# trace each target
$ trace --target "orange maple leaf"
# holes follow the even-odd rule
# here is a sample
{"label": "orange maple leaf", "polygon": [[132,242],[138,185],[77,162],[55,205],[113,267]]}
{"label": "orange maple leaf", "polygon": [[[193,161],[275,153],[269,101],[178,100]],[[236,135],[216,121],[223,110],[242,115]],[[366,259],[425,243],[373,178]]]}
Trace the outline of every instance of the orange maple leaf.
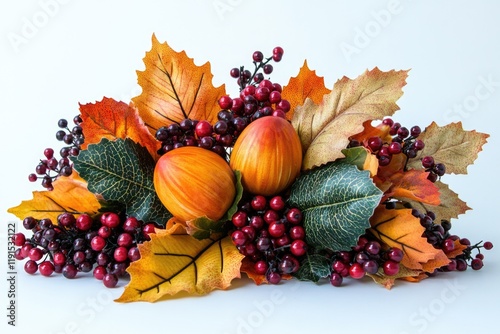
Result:
{"label": "orange maple leaf", "polygon": [[99,143],[104,137],[110,140],[130,138],[135,142],[147,148],[149,152],[156,161],[159,144],[144,124],[138,113],[137,109],[123,102],[118,102],[113,99],[104,97],[102,101],[94,103],[84,104],[80,104],[80,108],[81,116],[83,121],[82,126],[85,136],[85,142],[82,146],[82,149],[86,149],[89,144]]}
{"label": "orange maple leaf", "polygon": [[375,211],[370,220],[372,234],[390,247],[396,247],[401,249],[404,254],[403,260],[400,262],[407,268],[411,269],[424,270],[424,264],[441,256],[445,252],[435,248],[427,242],[426,238],[421,236],[425,230],[420,224],[420,220],[412,215],[412,209],[388,210],[381,204]]}
{"label": "orange maple leaf", "polygon": [[307,98],[311,99],[313,103],[319,104],[323,98],[323,96],[331,92],[324,84],[324,78],[316,75],[315,70],[310,70],[307,64],[307,60],[305,60],[303,65],[300,70],[298,76],[290,78],[288,84],[284,86],[281,94],[282,98],[288,100],[291,106],[291,110],[286,115],[287,119],[291,120],[293,116],[295,107],[303,105],[306,99]]}
{"label": "orange maple leaf", "polygon": [[142,94],[132,99],[141,117],[149,129],[151,133],[155,133],[157,129],[175,122],[179,122],[186,118],[197,120],[206,120],[213,124],[217,121],[217,115],[220,110],[218,99],[225,94],[225,86],[213,87],[212,82],[213,76],[211,72],[210,63],[208,62],[201,66],[195,66],[193,59],[189,58],[184,51],[180,52],[174,51],[166,42],[161,45],[153,34],[151,51],[147,52],[144,61],[146,67],[145,71],[138,71],[138,82],[142,89]]}
{"label": "orange maple leaf", "polygon": [[408,199],[431,205],[440,205],[440,197],[439,188],[434,183],[427,179],[428,173],[422,170],[409,170],[405,172],[400,171],[393,174],[388,178],[392,185],[384,194],[384,197],[391,197],[401,199]]}

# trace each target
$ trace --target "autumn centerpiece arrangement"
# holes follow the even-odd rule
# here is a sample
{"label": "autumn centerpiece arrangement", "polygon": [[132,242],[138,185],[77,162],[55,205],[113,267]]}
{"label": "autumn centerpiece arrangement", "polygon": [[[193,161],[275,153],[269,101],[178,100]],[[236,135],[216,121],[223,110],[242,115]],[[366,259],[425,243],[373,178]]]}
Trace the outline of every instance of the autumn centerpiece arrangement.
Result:
{"label": "autumn centerpiece arrangement", "polygon": [[49,147],[29,180],[40,181],[45,190],[32,192],[34,197],[8,210],[18,217],[29,233],[16,233],[10,242],[16,246],[15,257],[24,263],[25,272],[47,276],[61,273],[66,277],[93,276],[109,287],[115,287],[122,276],[127,283],[119,302],[161,300],[182,291],[203,295],[214,289],[225,289],[243,272],[258,284],[278,284],[290,279],[329,283],[339,287],[345,279],[361,279],[367,276],[390,289],[397,279],[418,282],[427,277],[449,271],[479,270],[483,265],[483,251],[494,247],[490,241],[475,243],[453,234],[451,221],[470,209],[442,180],[448,173],[466,174],[489,135],[463,129],[460,123],[438,126],[435,122],[424,128],[402,126],[391,118],[398,108],[396,101],[403,93],[407,71],[382,71],[377,68],[367,71],[355,79],[341,78],[330,90],[307,64],[284,87],[269,80],[274,65],[282,59],[284,50],[277,46],[267,58],[259,50],[253,53],[253,66],[233,68],[229,73],[239,87],[239,96],[228,96],[224,86],[213,87],[209,62],[199,67],[183,52],[176,52],[153,36],[153,47],[144,57],[145,70],[137,73],[142,93],[127,104],[106,98],[99,102],[81,105],[72,123],[61,118],[56,138],[65,144],[57,154]]}

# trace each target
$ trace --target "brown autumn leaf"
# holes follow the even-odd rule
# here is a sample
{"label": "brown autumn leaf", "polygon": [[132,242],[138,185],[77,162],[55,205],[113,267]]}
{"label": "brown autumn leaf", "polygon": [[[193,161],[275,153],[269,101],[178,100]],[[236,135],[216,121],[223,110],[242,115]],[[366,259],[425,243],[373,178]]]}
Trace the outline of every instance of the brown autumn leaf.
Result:
{"label": "brown autumn leaf", "polygon": [[388,210],[381,204],[375,211],[370,220],[371,226],[370,232],[382,242],[386,244],[390,247],[396,247],[401,249],[404,254],[401,264],[410,269],[423,270],[423,264],[429,261],[436,259],[443,251],[435,248],[427,242],[427,238],[421,237],[425,229],[421,225],[419,219],[413,216],[410,209]]}
{"label": "brown autumn leaf", "polygon": [[440,193],[440,205],[432,205],[412,200],[407,201],[412,205],[412,207],[422,212],[431,211],[435,213],[436,217],[436,222],[439,223],[443,220],[447,220],[449,221],[454,218],[458,218],[459,215],[464,214],[467,210],[471,210],[471,208],[467,206],[467,204],[458,197],[458,194],[451,190],[448,185],[440,181],[435,182],[435,184],[438,188]]}
{"label": "brown autumn leaf", "polygon": [[160,44],[154,34],[152,40],[152,48],[143,59],[146,67],[145,71],[138,71],[138,82],[142,89],[142,94],[132,99],[140,115],[152,134],[159,128],[174,122],[179,122],[186,118],[201,120],[206,120],[213,124],[217,121],[217,115],[220,110],[218,99],[225,94],[225,86],[213,87],[212,82],[213,77],[209,61],[201,66],[197,66],[192,59],[188,57],[184,51],[176,52],[166,43]]}
{"label": "brown autumn leaf", "polygon": [[371,277],[376,283],[380,284],[389,290],[394,286],[396,280],[411,277],[418,277],[422,271],[418,270],[410,269],[400,264],[398,274],[391,276],[385,274],[381,267],[376,274],[367,274],[367,276]]}
{"label": "brown autumn leaf", "polygon": [[53,184],[55,190],[49,191],[33,191],[33,198],[30,200],[22,201],[20,205],[11,208],[7,211],[13,214],[22,220],[29,216],[39,219],[50,218],[53,222],[57,222],[57,216],[62,213],[69,212],[74,214],[85,213],[93,214],[98,212],[101,206],[96,195],[88,190],[86,182],[78,176],[75,170],[70,177],[59,177]]}
{"label": "brown autumn leaf", "polygon": [[303,106],[297,107],[292,120],[292,124],[298,133],[303,147],[304,155],[302,169],[308,170],[343,157],[341,150],[347,147],[350,137],[363,131],[363,122],[370,120],[381,119],[386,116],[390,116],[399,109],[396,102],[403,93],[402,88],[406,83],[407,71],[394,71],[384,72],[375,68],[353,80],[345,77],[336,82],[332,92],[324,97],[320,104],[316,104],[308,97]]}
{"label": "brown autumn leaf", "polygon": [[85,143],[81,146],[85,150],[89,144],[94,144],[99,143],[104,137],[110,140],[130,138],[135,142],[147,148],[150,154],[157,160],[157,151],[159,147],[158,142],[149,131],[140,117],[136,108],[123,102],[116,101],[113,99],[104,97],[102,101],[94,103],[84,104],[80,104],[80,108],[81,116],[83,121],[82,126],[85,136]]}
{"label": "brown autumn leaf", "polygon": [[389,197],[407,200],[411,200],[432,205],[440,205],[440,197],[439,188],[432,182],[427,179],[428,173],[422,170],[408,170],[407,172],[399,171],[393,174],[388,178],[392,185],[389,190],[384,193],[384,197]]}
{"label": "brown autumn leaf", "polygon": [[190,294],[205,294],[215,289],[227,289],[234,278],[240,278],[240,272],[241,262],[244,256],[240,254],[229,236],[224,235],[211,239],[198,240],[189,235],[181,234],[170,234],[164,230],[157,230],[155,234],[151,234],[151,240],[138,246],[141,254],[141,259],[132,263],[127,270],[131,275],[131,279],[123,293],[116,301],[121,302],[144,301],[153,302],[163,299],[167,299],[181,291],[185,291]]}
{"label": "brown autumn leaf", "polygon": [[282,94],[281,93],[282,99],[289,100],[292,109],[286,114],[287,119],[291,120],[293,116],[295,108],[304,104],[305,98],[310,98],[314,103],[319,104],[322,100],[324,95],[328,94],[332,91],[325,87],[324,82],[324,78],[316,75],[316,71],[309,69],[307,64],[307,60],[305,60],[303,65],[299,71],[299,74],[295,77],[291,77],[287,85],[283,87]]}
{"label": "brown autumn leaf", "polygon": [[[482,146],[487,142],[488,134],[481,133],[474,131],[465,131],[462,126],[461,122],[453,123],[440,127],[434,122],[425,129],[419,137],[426,144],[423,150],[420,154],[421,157],[428,156],[432,156],[436,162],[444,163],[446,167],[446,173],[463,174],[467,174],[467,167],[474,163],[478,155],[482,150]],[[421,169],[421,162],[417,159],[415,159],[408,164],[409,168]]]}

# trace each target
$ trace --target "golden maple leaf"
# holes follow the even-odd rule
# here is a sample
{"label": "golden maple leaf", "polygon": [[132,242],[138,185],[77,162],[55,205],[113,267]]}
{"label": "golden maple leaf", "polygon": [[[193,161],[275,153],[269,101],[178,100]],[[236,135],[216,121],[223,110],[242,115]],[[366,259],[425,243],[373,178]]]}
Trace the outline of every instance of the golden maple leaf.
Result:
{"label": "golden maple leaf", "polygon": [[101,206],[97,197],[87,189],[87,183],[79,177],[75,170],[70,177],[59,177],[53,184],[55,189],[51,191],[33,191],[33,199],[24,201],[20,205],[11,208],[7,211],[12,213],[22,220],[30,216],[36,219],[50,218],[56,224],[58,215],[62,213],[69,212],[74,214],[85,213],[92,214],[97,212]]}
{"label": "golden maple leaf", "polygon": [[406,83],[407,71],[395,71],[383,72],[376,67],[353,80],[345,77],[335,83],[333,90],[330,94],[326,95],[318,106],[308,97],[303,106],[296,108],[292,121],[294,127],[298,133],[305,153],[302,166],[303,170],[308,170],[343,157],[341,150],[347,147],[350,137],[363,131],[363,123],[369,120],[381,119],[386,116],[391,116],[398,108],[396,102],[403,93],[402,88]]}
{"label": "golden maple leaf", "polygon": [[240,278],[240,269],[243,256],[233,244],[230,236],[223,235],[208,239],[198,240],[189,235],[183,234],[171,234],[164,230],[157,230],[155,234],[151,234],[151,241],[138,245],[141,257],[138,261],[132,262],[127,270],[131,276],[131,281],[126,287],[121,297],[116,300],[120,302],[145,301],[154,302],[182,291],[192,294],[205,294],[215,289],[227,289],[234,278]]}
{"label": "golden maple leaf", "polygon": [[146,67],[145,71],[138,71],[138,82],[142,89],[142,94],[132,99],[140,115],[152,134],[159,128],[175,122],[179,122],[188,117],[194,120],[206,120],[213,124],[217,121],[217,115],[220,110],[218,99],[225,94],[225,86],[213,87],[212,82],[212,75],[209,62],[201,66],[195,66],[193,59],[189,58],[184,51],[176,52],[166,43],[160,44],[153,34],[151,51],[147,52],[144,61]]}
{"label": "golden maple leaf", "polygon": [[82,146],[82,149],[86,149],[89,144],[94,144],[99,143],[104,137],[110,140],[130,138],[135,142],[147,148],[152,157],[157,161],[157,151],[160,145],[149,131],[140,117],[136,108],[123,102],[116,101],[113,99],[104,97],[102,101],[94,103],[80,104],[80,109],[82,120],[82,126],[85,136],[85,142]]}

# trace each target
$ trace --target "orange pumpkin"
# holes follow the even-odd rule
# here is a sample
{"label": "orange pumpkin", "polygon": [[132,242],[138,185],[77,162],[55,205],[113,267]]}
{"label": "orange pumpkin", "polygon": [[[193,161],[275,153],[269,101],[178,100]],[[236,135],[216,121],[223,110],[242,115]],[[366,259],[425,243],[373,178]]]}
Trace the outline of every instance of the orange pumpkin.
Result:
{"label": "orange pumpkin", "polygon": [[225,160],[217,154],[202,148],[191,146],[186,146],[171,151],[163,155],[157,162],[154,173],[154,185],[157,195],[168,210],[176,217],[184,221],[188,221],[205,215],[212,220],[218,220],[224,215],[233,202],[236,193],[235,184],[236,180],[233,172]]}
{"label": "orange pumpkin", "polygon": [[230,157],[230,165],[233,170],[239,170],[242,175],[243,188],[251,193],[268,196],[277,194],[289,187],[300,173],[302,162],[302,149],[300,140],[293,126],[284,118],[272,116],[268,116],[257,119],[248,125],[239,136],[235,144]]}

